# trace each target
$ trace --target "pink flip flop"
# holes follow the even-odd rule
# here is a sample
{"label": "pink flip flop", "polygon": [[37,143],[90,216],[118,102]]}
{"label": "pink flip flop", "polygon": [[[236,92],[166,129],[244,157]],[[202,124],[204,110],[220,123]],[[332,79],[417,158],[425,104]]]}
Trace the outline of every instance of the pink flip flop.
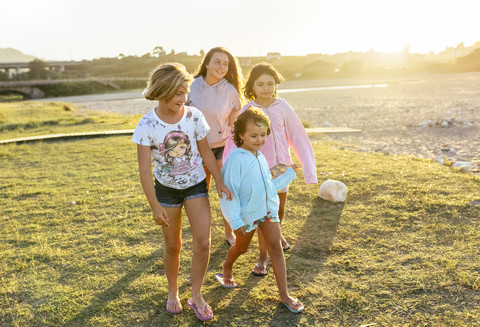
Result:
{"label": "pink flip flop", "polygon": [[[198,309],[196,305],[194,304],[192,299],[188,299],[187,303],[194,311],[197,318],[201,321],[207,321],[212,319],[213,317],[213,310],[210,315],[206,317],[202,316],[198,311]],[[209,308],[209,305],[207,304],[202,308],[204,312],[207,312],[207,308]]]}

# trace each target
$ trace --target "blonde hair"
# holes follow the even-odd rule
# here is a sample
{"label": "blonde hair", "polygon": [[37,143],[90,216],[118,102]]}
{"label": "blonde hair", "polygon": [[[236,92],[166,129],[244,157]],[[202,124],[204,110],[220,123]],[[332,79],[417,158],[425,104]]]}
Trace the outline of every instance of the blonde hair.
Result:
{"label": "blonde hair", "polygon": [[147,100],[157,100],[168,101],[172,99],[180,85],[185,82],[192,83],[193,78],[186,70],[185,66],[179,63],[168,63],[160,66],[153,70],[151,73],[145,89],[142,93]]}

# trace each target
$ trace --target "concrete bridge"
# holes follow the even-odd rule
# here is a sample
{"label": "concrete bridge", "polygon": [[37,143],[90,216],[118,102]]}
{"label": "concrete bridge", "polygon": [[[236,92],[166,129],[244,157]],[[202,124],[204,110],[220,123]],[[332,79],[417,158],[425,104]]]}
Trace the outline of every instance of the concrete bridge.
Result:
{"label": "concrete bridge", "polygon": [[[11,63],[0,63],[0,70],[4,70],[10,80],[16,75],[20,75],[22,72],[22,70],[29,69],[29,62],[13,62]],[[77,66],[81,65],[81,62],[69,61],[51,61],[49,62],[45,62],[47,69],[56,70],[60,72],[64,72],[66,66]]]}
{"label": "concrete bridge", "polygon": [[25,99],[34,99],[43,98],[45,95],[43,91],[34,85],[21,82],[0,82],[0,94],[17,94],[21,95]]}

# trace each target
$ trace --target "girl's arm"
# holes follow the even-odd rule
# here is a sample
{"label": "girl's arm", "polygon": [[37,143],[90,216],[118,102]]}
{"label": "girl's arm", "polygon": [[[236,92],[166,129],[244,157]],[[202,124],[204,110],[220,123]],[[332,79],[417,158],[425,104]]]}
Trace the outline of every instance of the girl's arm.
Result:
{"label": "girl's arm", "polygon": [[241,111],[242,107],[241,103],[240,96],[239,94],[235,92],[235,93],[233,96],[233,106],[230,113],[229,118],[229,125],[232,129],[233,131],[233,125]]}
{"label": "girl's arm", "polygon": [[278,177],[274,179],[272,179],[272,183],[273,183],[277,191],[280,190],[285,187],[289,184],[295,179],[296,179],[296,175],[295,171],[296,165],[293,165],[287,169],[285,173]]}
{"label": "girl's arm", "polygon": [[145,194],[153,213],[153,219],[157,225],[169,227],[169,221],[167,213],[165,209],[159,203],[156,197],[155,192],[153,181],[152,171],[151,166],[151,153],[150,146],[138,145],[137,143],[137,153],[139,169],[140,181]]}
{"label": "girl's arm", "polygon": [[[225,218],[233,230],[235,231],[246,225],[245,224],[241,216],[241,211],[240,188],[245,177],[242,171],[242,161],[237,158],[229,158],[224,164],[222,168],[222,175],[226,185],[232,194],[232,198],[229,202],[225,199],[220,199],[221,210]],[[240,235],[244,235],[240,230]],[[234,233],[238,235],[237,232]]]}
{"label": "girl's arm", "polygon": [[225,186],[214,155],[209,146],[206,137],[197,142],[198,149],[204,163],[207,168],[211,173],[215,181],[217,192],[220,198],[224,198],[222,192],[226,194],[228,200],[232,200],[232,195],[229,189]]}
{"label": "girl's arm", "polygon": [[233,139],[233,133],[230,133],[228,138],[227,138],[223,153],[222,157],[222,161],[224,162],[227,160],[228,156],[233,149],[237,147],[236,146]]}
{"label": "girl's arm", "polygon": [[236,120],[240,113],[240,108],[233,108],[229,117],[229,128],[230,126],[233,132],[233,127]]}
{"label": "girl's arm", "polygon": [[286,135],[289,145],[293,150],[298,159],[301,164],[303,170],[305,183],[308,184],[316,184],[317,180],[315,158],[311,142],[306,131],[298,117],[290,106],[289,104],[285,111],[284,109]]}
{"label": "girl's arm", "polygon": [[222,161],[225,162],[228,157],[228,156],[233,149],[237,147],[236,146],[233,139],[233,133],[234,123],[237,119],[238,115],[242,113],[250,107],[248,104],[247,106],[245,106],[241,109],[235,114],[235,119],[231,124],[231,129],[232,129],[231,133],[230,133],[225,145],[222,158]]}

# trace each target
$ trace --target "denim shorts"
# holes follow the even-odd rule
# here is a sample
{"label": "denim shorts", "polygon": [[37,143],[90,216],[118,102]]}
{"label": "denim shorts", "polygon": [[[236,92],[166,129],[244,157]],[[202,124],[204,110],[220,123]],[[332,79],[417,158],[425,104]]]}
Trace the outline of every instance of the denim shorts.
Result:
{"label": "denim shorts", "polygon": [[217,161],[218,160],[222,160],[222,158],[224,150],[225,147],[216,147],[218,148],[213,148],[211,149]]}
{"label": "denim shorts", "polygon": [[205,179],[201,182],[185,189],[176,189],[168,187],[163,185],[155,179],[155,186],[156,196],[159,203],[164,207],[174,208],[175,207],[181,207],[185,201],[190,199],[202,197],[208,197],[207,183]]}

